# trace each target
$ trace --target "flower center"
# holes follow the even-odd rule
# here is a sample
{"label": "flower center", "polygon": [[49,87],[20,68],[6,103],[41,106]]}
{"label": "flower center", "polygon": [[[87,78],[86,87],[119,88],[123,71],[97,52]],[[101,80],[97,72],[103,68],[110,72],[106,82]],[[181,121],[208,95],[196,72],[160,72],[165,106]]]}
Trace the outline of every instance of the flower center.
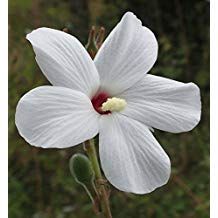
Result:
{"label": "flower center", "polygon": [[101,92],[94,96],[91,101],[95,110],[99,113],[102,114],[108,114],[112,112],[117,112],[121,111],[125,108],[127,104],[125,100],[120,98],[115,97],[111,97],[105,92]]}

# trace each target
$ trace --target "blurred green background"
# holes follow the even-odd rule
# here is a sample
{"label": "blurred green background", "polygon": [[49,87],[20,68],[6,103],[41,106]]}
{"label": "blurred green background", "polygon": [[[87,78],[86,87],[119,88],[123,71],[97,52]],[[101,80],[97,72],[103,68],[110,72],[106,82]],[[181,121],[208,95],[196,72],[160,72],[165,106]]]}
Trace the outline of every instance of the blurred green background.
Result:
{"label": "blurred green background", "polygon": [[172,164],[172,174],[168,184],[147,195],[140,196],[121,192],[113,188],[111,194],[111,207],[114,218],[204,218],[209,217],[209,2],[205,0],[170,0],[166,1],[156,0],[115,0],[111,1],[103,0],[45,0],[9,0],[9,102],[10,106],[9,117],[9,218],[81,218],[94,217],[89,199],[81,186],[75,183],[69,171],[68,161],[72,154],[82,150],[81,146],[62,150],[52,149],[45,150],[29,146],[18,134],[14,122],[14,117],[16,105],[20,97],[33,88],[48,83],[35,62],[33,50],[25,38],[26,33],[38,27],[45,26],[61,30],[66,27],[70,33],[79,38],[82,43],[86,43],[90,26],[94,24],[105,26],[107,35],[127,10],[133,11],[142,21],[144,25],[149,27],[155,34],[159,43],[159,58],[150,73],[185,82],[195,82],[200,87],[203,107],[201,122],[193,131],[181,134],[171,134],[156,130],[154,134],[171,158]]}

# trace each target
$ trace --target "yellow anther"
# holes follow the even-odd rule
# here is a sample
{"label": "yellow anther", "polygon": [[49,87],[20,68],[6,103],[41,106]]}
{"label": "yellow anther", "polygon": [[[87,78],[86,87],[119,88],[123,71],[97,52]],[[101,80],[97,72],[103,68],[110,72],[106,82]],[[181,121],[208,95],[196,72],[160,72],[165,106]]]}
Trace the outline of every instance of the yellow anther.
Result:
{"label": "yellow anther", "polygon": [[127,103],[124,99],[113,97],[112,98],[108,98],[107,101],[102,104],[102,111],[109,111],[113,112],[113,111],[117,112],[121,111],[126,107]]}

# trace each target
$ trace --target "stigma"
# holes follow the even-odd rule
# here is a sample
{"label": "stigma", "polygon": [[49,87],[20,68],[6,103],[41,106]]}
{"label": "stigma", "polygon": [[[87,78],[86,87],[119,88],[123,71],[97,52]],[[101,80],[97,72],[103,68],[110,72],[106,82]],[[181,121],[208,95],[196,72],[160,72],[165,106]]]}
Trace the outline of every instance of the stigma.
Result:
{"label": "stigma", "polygon": [[127,102],[123,99],[115,97],[111,97],[113,98],[107,98],[106,102],[103,103],[101,109],[102,111],[107,112],[105,111],[115,112],[119,112],[125,109],[125,108],[127,104]]}

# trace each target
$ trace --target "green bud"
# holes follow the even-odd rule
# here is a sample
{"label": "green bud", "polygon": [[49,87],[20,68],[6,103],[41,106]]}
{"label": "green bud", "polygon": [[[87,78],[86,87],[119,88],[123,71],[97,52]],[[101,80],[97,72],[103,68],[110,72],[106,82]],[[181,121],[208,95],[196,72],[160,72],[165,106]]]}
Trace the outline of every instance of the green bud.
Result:
{"label": "green bud", "polygon": [[87,157],[85,155],[81,154],[74,154],[71,158],[69,164],[70,169],[71,173],[74,177],[77,182],[81,184],[86,186],[88,184],[92,183],[94,178],[94,174],[91,163]]}

